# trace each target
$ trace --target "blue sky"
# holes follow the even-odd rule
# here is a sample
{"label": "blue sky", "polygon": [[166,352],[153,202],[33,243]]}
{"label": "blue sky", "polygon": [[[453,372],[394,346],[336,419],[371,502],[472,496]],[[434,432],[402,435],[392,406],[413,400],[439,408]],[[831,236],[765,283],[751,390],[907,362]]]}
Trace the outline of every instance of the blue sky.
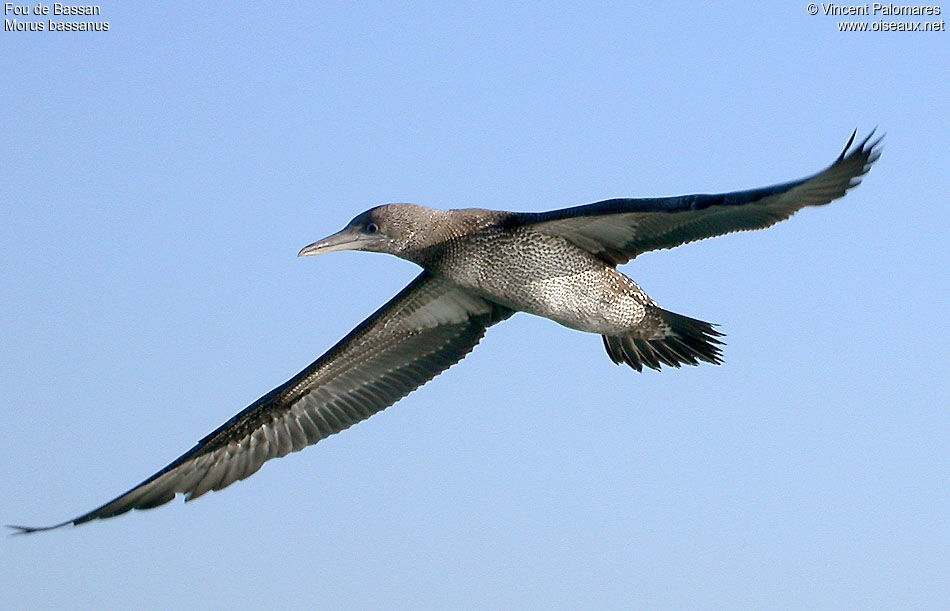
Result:
{"label": "blue sky", "polygon": [[834,17],[807,15],[805,2],[667,6],[504,4],[155,4],[101,3],[108,33],[0,32],[2,132],[0,254],[0,380],[7,405],[0,412],[0,522],[46,524],[84,513],[151,474],[243,407],[305,366],[416,275],[411,263],[362,252],[296,260],[296,251],[374,204],[404,200],[440,208],[479,207],[537,211],[619,196],[667,195],[751,188],[799,178],[831,163],[853,129],[887,131],[883,156],[860,187],[829,207],[805,211],[780,226],[644,255],[623,268],[664,308],[722,324],[726,364],[639,374],[610,363],[599,339],[523,314],[496,327],[466,360],[385,412],[219,493],[72,529],[0,541],[0,588],[9,607],[226,607],[277,604],[286,608],[751,607],[937,607],[950,597],[948,354],[948,33],[838,33]]}

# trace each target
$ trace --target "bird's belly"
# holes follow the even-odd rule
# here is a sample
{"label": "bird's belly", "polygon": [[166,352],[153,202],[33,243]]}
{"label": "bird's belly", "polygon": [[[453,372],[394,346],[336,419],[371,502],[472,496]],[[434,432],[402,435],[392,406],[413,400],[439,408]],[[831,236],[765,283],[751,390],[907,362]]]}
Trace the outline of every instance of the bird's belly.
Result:
{"label": "bird's belly", "polygon": [[631,295],[624,291],[611,290],[609,281],[600,270],[588,270],[526,282],[515,289],[502,292],[491,290],[487,291],[489,298],[500,301],[505,300],[508,307],[547,318],[572,329],[601,334],[619,334],[636,325],[644,316],[644,307]]}
{"label": "bird's belly", "polygon": [[500,239],[489,248],[459,250],[451,263],[443,268],[452,280],[488,299],[518,311],[523,311],[550,319],[570,328],[582,331],[610,335],[621,334],[640,322],[650,301],[634,282],[618,271],[561,239],[534,234],[530,240]]}

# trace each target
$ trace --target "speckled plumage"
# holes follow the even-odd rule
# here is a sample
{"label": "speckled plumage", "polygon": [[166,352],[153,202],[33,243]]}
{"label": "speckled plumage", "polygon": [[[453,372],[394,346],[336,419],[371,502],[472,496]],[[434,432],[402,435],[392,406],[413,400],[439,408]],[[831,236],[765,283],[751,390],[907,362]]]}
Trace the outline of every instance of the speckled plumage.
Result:
{"label": "speckled plumage", "polygon": [[520,311],[546,317],[573,329],[600,334],[610,359],[636,368],[720,363],[719,334],[710,324],[664,310],[615,267],[643,253],[735,231],[765,228],[805,207],[827,204],[857,184],[880,154],[870,135],[852,149],[853,134],[841,155],[829,168],[808,178],[770,187],[730,193],[645,199],[617,199],[542,213],[520,213],[470,209],[443,211],[407,204],[394,204],[372,208],[353,219],[342,231],[301,250],[301,256],[343,250],[365,250],[396,255],[419,264],[425,270],[412,283],[299,374],[251,404],[162,470],[101,507],[60,524],[40,528],[15,526],[21,532],[32,532],[119,515],[130,510],[156,507],[183,493],[188,501],[252,475],[268,460],[294,452],[342,430],[387,407],[463,358],[480,340],[487,328]]}
{"label": "speckled plumage", "polygon": [[628,331],[643,320],[645,308],[653,303],[635,283],[617,270],[561,237],[543,234],[528,227],[505,229],[496,226],[455,239],[446,244],[441,257],[427,268],[485,298],[513,309],[545,317],[576,330],[604,334],[615,334]]}

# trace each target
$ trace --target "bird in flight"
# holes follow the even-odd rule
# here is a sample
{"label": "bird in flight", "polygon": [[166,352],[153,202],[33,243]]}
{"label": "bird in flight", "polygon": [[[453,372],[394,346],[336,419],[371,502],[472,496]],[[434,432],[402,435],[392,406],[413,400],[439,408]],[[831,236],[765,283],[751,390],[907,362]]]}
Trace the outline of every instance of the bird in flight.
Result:
{"label": "bird in flight", "polygon": [[386,408],[454,364],[473,349],[489,327],[520,311],[546,317],[569,328],[601,335],[611,361],[637,369],[721,362],[721,335],[711,324],[660,308],[636,283],[615,268],[644,252],[675,247],[693,241],[738,231],[766,228],[789,217],[803,207],[826,205],[857,185],[880,154],[880,137],[872,142],[873,132],[852,148],[855,133],[831,166],[813,176],[779,185],[736,192],[658,198],[616,199],[541,213],[520,213],[475,209],[441,211],[410,204],[383,205],[361,213],[337,233],[301,249],[299,257],[348,250],[388,253],[416,263],[425,270],[398,294],[297,375],[251,404],[148,479],[102,506],[65,522],[45,527],[10,526],[23,534],[116,516],[132,510],[157,507],[184,493],[186,502],[251,476],[267,461],[305,448]]}

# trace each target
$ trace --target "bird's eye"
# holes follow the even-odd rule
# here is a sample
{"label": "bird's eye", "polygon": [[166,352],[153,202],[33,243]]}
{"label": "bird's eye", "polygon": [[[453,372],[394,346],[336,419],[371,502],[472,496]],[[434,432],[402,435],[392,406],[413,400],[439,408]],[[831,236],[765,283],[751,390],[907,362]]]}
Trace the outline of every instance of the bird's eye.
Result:
{"label": "bird's eye", "polygon": [[369,234],[374,234],[378,232],[379,230],[378,226],[374,223],[368,223],[365,228],[365,232]]}

